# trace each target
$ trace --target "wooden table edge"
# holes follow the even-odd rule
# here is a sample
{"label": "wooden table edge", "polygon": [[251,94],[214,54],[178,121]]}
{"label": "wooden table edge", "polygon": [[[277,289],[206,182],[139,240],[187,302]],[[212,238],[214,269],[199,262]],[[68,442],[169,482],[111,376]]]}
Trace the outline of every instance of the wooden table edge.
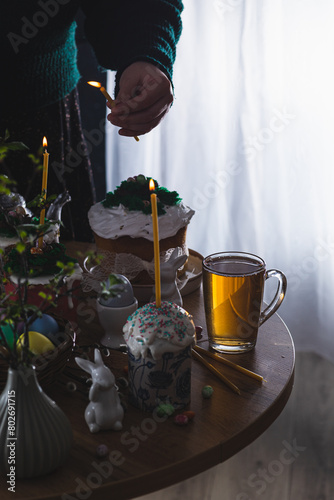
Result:
{"label": "wooden table edge", "polygon": [[[128,500],[158,491],[195,476],[227,460],[250,444],[262,434],[278,417],[286,406],[293,388],[294,381],[295,361],[295,353],[294,346],[291,335],[282,318],[280,318],[289,334],[293,351],[293,364],[290,377],[279,395],[263,414],[259,415],[247,428],[231,437],[229,440],[222,442],[217,442],[216,446],[194,456],[174,463],[170,466],[165,466],[148,473],[123,480],[105,483],[92,491],[88,499],[95,500],[104,500],[111,495],[118,500]],[[78,498],[73,491],[69,492],[64,492],[65,497],[70,498]],[[52,495],[45,498],[45,500],[59,500],[59,493],[56,495]],[[136,497],[132,497],[134,489],[136,492]]]}
{"label": "wooden table edge", "polygon": [[[293,341],[289,330],[282,318],[276,313],[286,330],[290,338],[293,351],[292,356],[292,364],[290,376],[276,400],[244,430],[232,436],[226,442],[219,441],[212,447],[191,457],[160,468],[132,478],[113,482],[109,481],[92,490],[88,498],[94,500],[104,500],[108,498],[117,498],[117,500],[127,500],[160,490],[199,474],[225,461],[250,444],[265,431],[273,423],[283,410],[289,398],[293,388],[295,364],[295,351]],[[51,492],[48,496],[43,495],[43,500],[73,500],[80,497],[72,490],[56,494]],[[136,497],[133,496],[133,491],[136,491]]]}
{"label": "wooden table edge", "polygon": [[[289,335],[293,351],[293,359],[291,374],[286,384],[279,395],[266,411],[253,421],[251,425],[225,442],[220,442],[214,447],[192,457],[175,463],[171,466],[164,467],[134,478],[133,479],[106,484],[100,487],[101,491],[91,496],[92,500],[104,500],[107,492],[117,496],[117,500],[129,500],[136,497],[130,496],[126,490],[133,491],[130,483],[136,482],[137,497],[160,490],[190,478],[207,470],[225,461],[250,444],[268,429],[271,424],[276,420],[286,406],[292,391],[294,383],[295,363],[295,350],[293,340],[290,331],[282,318],[276,313]],[[159,487],[155,488],[154,476],[157,476]],[[249,434],[249,439],[245,438],[240,440],[245,434]],[[143,484],[143,488],[138,487]],[[261,426],[258,425],[261,420]]]}
{"label": "wooden table edge", "polygon": [[[216,446],[204,452],[197,454],[190,458],[178,462],[174,462],[172,466],[165,466],[148,473],[128,479],[112,482],[105,483],[92,491],[89,497],[92,500],[104,500],[111,495],[118,500],[128,500],[133,499],[133,491],[136,490],[137,497],[158,491],[195,476],[227,460],[250,444],[262,434],[278,417],[285,407],[288,401],[293,388],[294,380],[295,361],[294,363],[290,378],[278,397],[272,405],[249,426],[241,432],[231,437],[228,441],[222,442],[217,442]],[[62,495],[56,494],[51,494],[47,497],[43,496],[43,500],[58,500],[64,498],[70,500],[78,498],[74,491],[64,491]],[[244,439],[239,439],[245,434],[249,436]],[[261,426],[258,425],[260,419]]]}
{"label": "wooden table edge", "polygon": [[[225,461],[250,444],[262,434],[273,423],[283,410],[289,398],[293,387],[294,375],[293,369],[290,379],[278,398],[267,410],[264,414],[260,416],[246,429],[224,442],[217,442],[216,446],[192,457],[178,462],[174,462],[172,466],[163,467],[142,475],[119,481],[106,483],[93,490],[89,498],[92,500],[104,500],[110,497],[120,500],[128,500],[158,491],[195,476]],[[60,496],[59,494],[49,496],[44,500],[59,500]],[[68,493],[64,491],[64,495],[67,494],[69,499],[74,498],[78,498],[73,491]],[[248,433],[248,438],[240,440],[244,433]],[[133,490],[136,490],[136,497],[133,496]],[[258,424],[261,419],[261,431]],[[266,420],[264,426],[262,420]]]}

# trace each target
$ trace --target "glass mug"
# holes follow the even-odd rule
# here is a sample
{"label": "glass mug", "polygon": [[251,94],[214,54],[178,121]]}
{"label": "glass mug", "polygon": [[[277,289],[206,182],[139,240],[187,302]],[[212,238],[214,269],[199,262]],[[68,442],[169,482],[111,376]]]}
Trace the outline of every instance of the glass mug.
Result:
{"label": "glass mug", "polygon": [[[254,348],[257,339],[258,329],[280,306],[286,293],[287,283],[286,277],[281,271],[273,269],[266,271],[266,264],[259,256],[242,252],[222,252],[207,256],[203,261],[203,284],[205,311],[209,343],[212,348],[222,353],[240,353],[248,351]],[[271,302],[261,311],[265,281],[272,277],[277,278],[278,282],[277,292]]]}

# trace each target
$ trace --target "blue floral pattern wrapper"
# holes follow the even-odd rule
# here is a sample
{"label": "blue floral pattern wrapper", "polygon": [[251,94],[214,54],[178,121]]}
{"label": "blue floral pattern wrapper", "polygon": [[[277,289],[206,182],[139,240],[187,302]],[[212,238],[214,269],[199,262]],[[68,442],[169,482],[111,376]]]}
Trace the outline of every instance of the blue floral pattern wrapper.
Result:
{"label": "blue floral pattern wrapper", "polygon": [[190,402],[191,388],[191,345],[178,352],[165,352],[160,359],[156,360],[151,356],[136,358],[128,347],[128,355],[129,399],[130,403],[136,407],[145,411],[151,412],[161,403],[168,403],[174,406],[175,409],[180,409],[186,406]]}

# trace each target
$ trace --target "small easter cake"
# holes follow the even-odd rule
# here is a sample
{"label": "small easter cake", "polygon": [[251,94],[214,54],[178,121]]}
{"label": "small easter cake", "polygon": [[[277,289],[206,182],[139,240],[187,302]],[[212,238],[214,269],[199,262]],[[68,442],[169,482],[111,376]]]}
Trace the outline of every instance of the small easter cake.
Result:
{"label": "small easter cake", "polygon": [[[88,213],[89,222],[93,232],[98,251],[105,253],[108,261],[108,272],[124,274],[133,284],[152,284],[154,280],[154,268],[153,263],[154,251],[153,242],[152,209],[150,199],[149,178],[141,175],[126,179],[112,192],[107,193],[105,200],[92,206]],[[161,262],[166,262],[174,249],[178,247],[180,255],[188,254],[186,239],[187,227],[194,213],[181,199],[176,191],[169,191],[154,181],[157,198],[160,251]]]}
{"label": "small easter cake", "polygon": [[[5,285],[6,292],[11,294],[14,301],[18,284],[27,281],[27,299],[30,303],[39,307],[43,300],[39,294],[48,290],[48,295],[57,296],[58,304],[54,311],[65,318],[71,319],[74,307],[72,290],[74,281],[81,280],[82,270],[76,260],[66,254],[66,247],[59,242],[59,233],[62,207],[71,200],[69,193],[65,191],[57,196],[52,196],[46,200],[45,208],[46,212],[43,224],[40,224],[41,207],[39,195],[26,205],[22,196],[14,193],[7,195],[0,195],[0,226],[17,234],[12,239],[12,244],[6,248],[6,252],[2,260],[2,269],[8,279]],[[63,266],[70,265],[72,269],[60,283],[62,295],[68,295],[59,299],[59,294],[53,289],[50,293],[50,287],[47,287],[61,271],[59,264]]]}
{"label": "small easter cake", "polygon": [[71,262],[76,263],[76,260],[66,255],[66,249],[64,245],[60,243],[52,242],[52,244],[44,245],[40,252],[38,247],[27,245],[25,251],[26,257],[25,261],[27,265],[27,270],[23,271],[22,264],[21,253],[15,248],[11,249],[5,260],[4,267],[5,271],[14,276],[28,277],[30,283],[42,283],[47,282],[61,270],[57,265],[57,261],[66,264]]}
{"label": "small easter cake", "polygon": [[58,297],[57,307],[52,309],[52,311],[69,320],[75,318],[75,313],[73,299],[76,299],[77,291],[73,294],[68,291],[73,289],[73,285],[76,280],[80,281],[82,276],[82,270],[76,260],[66,254],[66,247],[60,243],[53,242],[50,244],[44,244],[41,250],[35,246],[26,245],[24,252],[26,257],[22,260],[22,255],[15,247],[10,250],[4,259],[4,269],[9,279],[6,285],[6,291],[14,294],[18,282],[27,279],[28,281],[28,299],[30,303],[39,306],[43,301],[39,294],[45,292],[45,288],[57,275],[61,270],[57,263],[59,262],[64,265],[73,264],[73,273],[69,276],[65,277],[62,287],[64,297]]}
{"label": "small easter cake", "polygon": [[169,403],[176,409],[182,408],[190,402],[191,376],[191,351],[195,338],[195,327],[192,316],[181,307],[171,302],[162,302],[159,308],[152,302],[136,310],[128,319],[123,328],[124,338],[128,348],[129,398],[131,404],[145,411],[152,411],[161,403]]}

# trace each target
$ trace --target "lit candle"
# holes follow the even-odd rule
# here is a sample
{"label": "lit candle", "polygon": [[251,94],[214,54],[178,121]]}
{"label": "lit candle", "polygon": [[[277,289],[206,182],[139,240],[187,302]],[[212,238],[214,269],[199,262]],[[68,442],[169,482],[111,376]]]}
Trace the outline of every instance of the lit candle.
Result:
{"label": "lit candle", "polygon": [[[92,81],[88,81],[90,82],[86,82],[90,85],[100,89],[101,92],[112,107],[116,106],[115,105],[115,102],[106,90],[105,87],[102,86],[100,82]],[[139,140],[140,139],[136,136],[133,138],[138,142]]]}
{"label": "lit candle", "polygon": [[86,82],[90,85],[100,89],[101,92],[109,103],[110,103],[111,107],[113,107],[115,106],[115,102],[106,90],[101,84],[100,82],[90,81],[88,82]]}
{"label": "lit candle", "polygon": [[[150,197],[151,201],[152,213],[153,235],[154,251],[154,258],[155,280],[155,287],[156,307],[161,307],[161,290],[160,267],[160,260],[159,237],[158,221],[157,200],[157,196],[155,193],[151,193]],[[155,185],[153,179],[150,179],[149,183],[149,187],[150,191],[154,191]]]}
{"label": "lit candle", "polygon": [[[46,201],[47,193],[47,186],[48,172],[49,158],[49,154],[47,151],[47,141],[46,137],[43,137],[43,146],[45,149],[43,155],[43,166],[42,187],[42,196]],[[45,209],[42,209],[40,215],[40,224],[44,224],[45,218]],[[42,235],[39,239],[38,243],[38,247],[42,249],[43,243],[43,237]]]}

